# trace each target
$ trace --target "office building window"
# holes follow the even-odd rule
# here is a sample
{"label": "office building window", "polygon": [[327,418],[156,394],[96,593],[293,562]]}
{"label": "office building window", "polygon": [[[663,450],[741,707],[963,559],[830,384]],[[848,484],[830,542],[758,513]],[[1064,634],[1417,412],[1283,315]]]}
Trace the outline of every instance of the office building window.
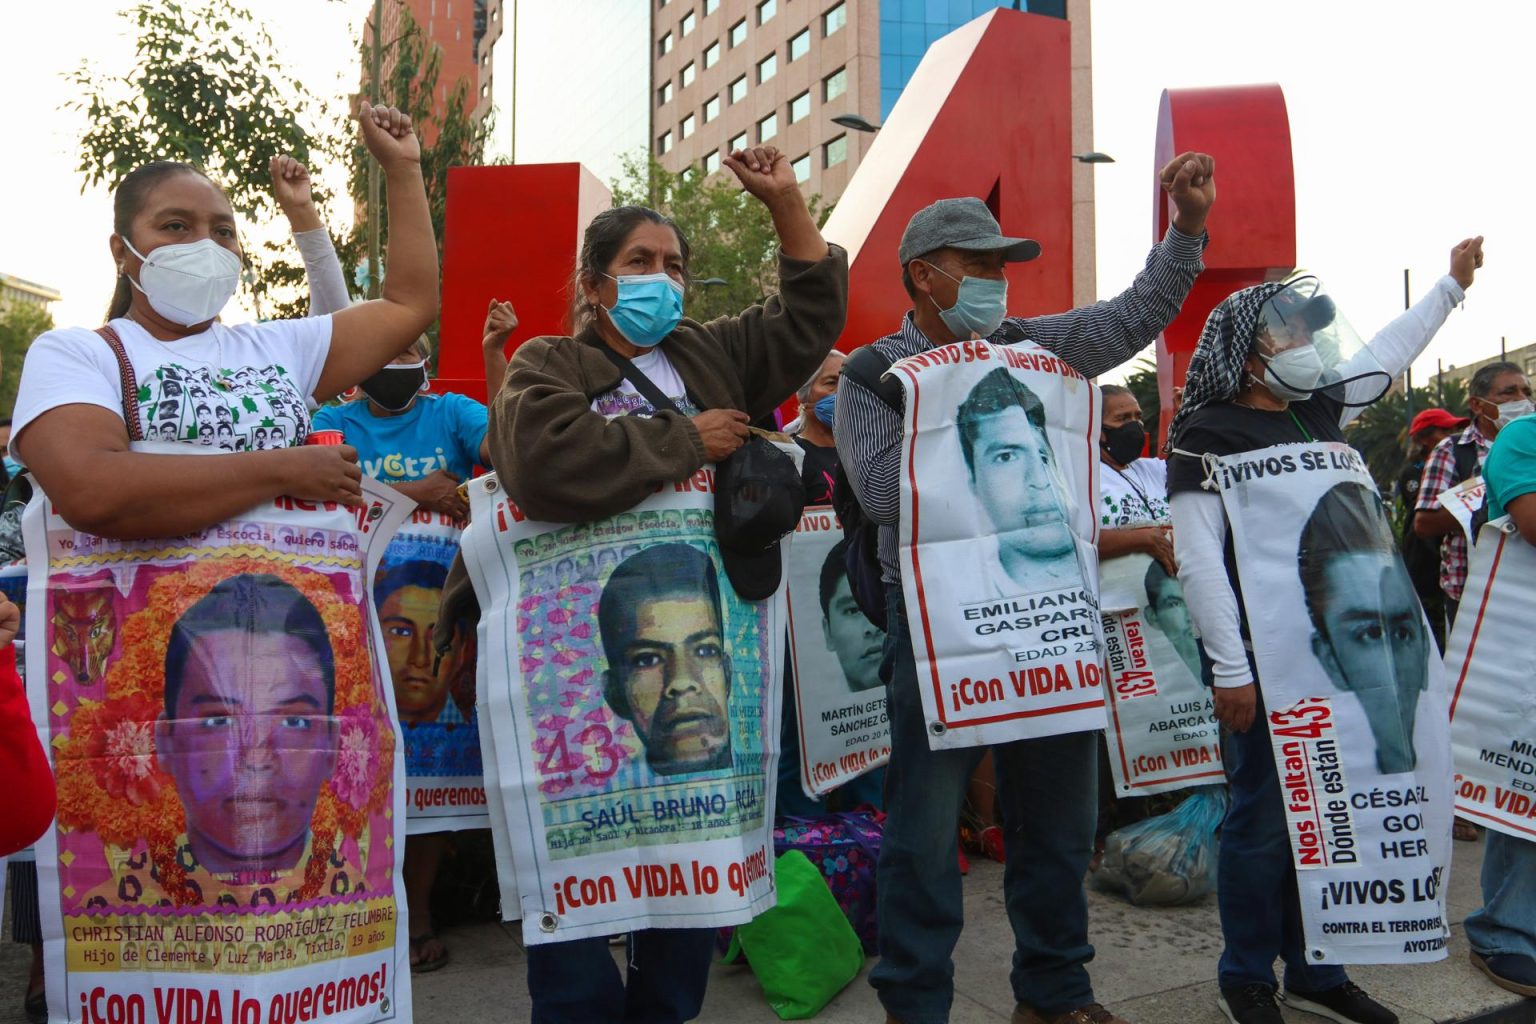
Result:
{"label": "office building window", "polygon": [[715,42],[706,48],[703,54],[703,64],[706,69],[714,66],[720,60],[721,47],[719,42]]}
{"label": "office building window", "polygon": [[706,17],[715,12],[719,6],[720,0],[705,0],[703,8],[703,13]]}
{"label": "office building window", "polygon": [[729,28],[729,45],[733,48],[745,41],[747,34],[747,20],[743,19]]}
{"label": "office building window", "polygon": [[737,152],[746,149],[749,144],[749,137],[747,133],[743,132],[734,137],[729,141],[728,148],[729,152]]}
{"label": "office building window", "polygon": [[679,129],[679,138],[685,139],[691,136],[694,132],[696,125],[696,116],[693,114],[689,114],[680,122]]}
{"label": "office building window", "polygon": [[792,169],[797,183],[803,183],[809,180],[811,167],[809,154],[805,154],[792,162]]}
{"label": "office building window", "polygon": [[846,3],[840,2],[825,12],[822,19],[823,37],[830,36],[844,27],[846,23]]}
{"label": "office building window", "polygon": [[692,32],[696,24],[696,15],[691,11],[680,20],[679,32],[680,36],[685,37]]}
{"label": "office building window", "polygon": [[810,30],[807,28],[790,39],[788,46],[789,61],[793,62],[802,57],[808,52],[810,43]]}
{"label": "office building window", "polygon": [[671,102],[673,95],[673,82],[669,79],[657,90],[657,105],[661,106]]}
{"label": "office building window", "polygon": [[777,114],[773,113],[758,121],[757,126],[758,142],[764,142],[776,136],[778,128]]}
{"label": "office building window", "polygon": [[763,0],[757,6],[757,23],[761,25],[772,19],[775,15],[777,10],[777,0]]}
{"label": "office building window", "polygon": [[730,83],[729,88],[729,101],[733,104],[737,103],[743,100],[747,93],[747,80],[746,76],[742,76]]}
{"label": "office building window", "polygon": [[673,45],[673,35],[669,32],[662,37],[658,44],[658,54],[663,56],[671,52]]}
{"label": "office building window", "polygon": [[776,54],[771,54],[758,63],[757,68],[757,81],[761,84],[771,79],[776,75],[777,67],[777,63]]}
{"label": "office building window", "polygon": [[703,119],[705,123],[715,120],[719,115],[721,107],[721,101],[718,94],[706,100],[703,109]]}
{"label": "office building window", "polygon": [[691,85],[695,78],[696,73],[695,64],[691,62],[684,66],[680,75],[681,87],[685,88]]}
{"label": "office building window", "polygon": [[846,135],[840,135],[823,145],[824,166],[829,168],[845,161],[847,156],[847,142]]}
{"label": "office building window", "polygon": [[658,138],[657,147],[658,154],[664,155],[672,149],[672,133],[669,131],[664,133]]}
{"label": "office building window", "polygon": [[847,89],[847,79],[846,68],[840,68],[823,80],[823,102],[829,102],[845,93]]}
{"label": "office building window", "polygon": [[793,124],[807,117],[810,111],[810,97],[809,92],[804,92],[790,101],[788,122]]}
{"label": "office building window", "polygon": [[712,174],[718,171],[721,165],[721,154],[717,151],[707,153],[703,160],[703,167],[705,174]]}

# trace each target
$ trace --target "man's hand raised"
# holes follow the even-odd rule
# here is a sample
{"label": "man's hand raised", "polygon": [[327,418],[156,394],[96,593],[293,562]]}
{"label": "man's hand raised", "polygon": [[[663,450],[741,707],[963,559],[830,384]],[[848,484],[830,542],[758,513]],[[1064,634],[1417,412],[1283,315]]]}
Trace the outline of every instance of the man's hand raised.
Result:
{"label": "man's hand raised", "polygon": [[1177,156],[1162,169],[1159,176],[1161,189],[1170,196],[1175,208],[1173,225],[1186,235],[1199,236],[1204,232],[1206,219],[1216,197],[1216,187],[1214,181],[1214,160],[1208,153],[1186,152]]}

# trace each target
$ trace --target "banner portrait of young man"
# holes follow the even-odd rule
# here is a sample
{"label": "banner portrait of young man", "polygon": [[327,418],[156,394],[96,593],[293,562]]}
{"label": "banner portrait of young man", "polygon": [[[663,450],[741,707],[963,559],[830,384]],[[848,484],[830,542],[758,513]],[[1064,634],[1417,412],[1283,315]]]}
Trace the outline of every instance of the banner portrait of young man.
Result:
{"label": "banner portrait of young man", "polygon": [[1212,692],[1202,681],[1207,675],[1179,582],[1155,558],[1142,554],[1127,554],[1100,563],[1105,657],[1106,740],[1117,795],[1145,795],[1225,782]]}
{"label": "banner portrait of young man", "polygon": [[1445,884],[1448,880],[1452,815],[1447,689],[1423,612],[1402,561],[1380,498],[1360,454],[1340,442],[1282,445],[1214,461],[1210,479],[1220,491],[1229,519],[1242,598],[1248,607],[1265,609],[1251,636],[1288,823],[1309,956],[1316,963],[1392,963],[1436,960],[1446,956]]}
{"label": "banner portrait of young man", "polygon": [[282,499],[202,532],[170,541],[117,542],[75,531],[39,495],[24,516],[31,578],[30,628],[43,641],[30,646],[29,695],[38,727],[55,759],[59,800],[58,822],[38,846],[42,916],[47,954],[50,1016],[59,1020],[140,1019],[216,1013],[231,1021],[287,1019],[285,1007],[309,1004],[336,1021],[410,1018],[407,945],[396,891],[404,812],[398,738],[369,584],[383,541],[409,510],[392,490],[365,481],[363,509]]}
{"label": "banner portrait of young man", "polygon": [[794,679],[802,788],[814,799],[888,762],[890,749],[885,689],[879,675],[886,633],[863,614],[851,592],[845,558],[847,543],[831,507],[805,508],[788,560],[789,655]]}
{"label": "banner portrait of young man", "polygon": [[473,481],[465,559],[481,605],[481,655],[489,664],[487,701],[498,760],[494,773],[505,812],[527,943],[549,943],[648,927],[706,927],[743,922],[773,904],[770,833],[785,619],[783,586],[766,602],[740,599],[725,573],[715,532],[712,468],[616,517],[573,526],[526,521],[490,475]]}
{"label": "banner portrait of young man", "polygon": [[899,551],[930,746],[961,747],[1100,728],[1104,725],[1094,493],[1099,425],[1098,390],[1061,359],[1038,347],[973,341],[943,346],[897,362],[891,371],[906,389]]}
{"label": "banner portrait of young man", "polygon": [[489,827],[475,699],[475,633],[467,624],[454,624],[451,648],[440,658],[433,649],[432,638],[439,611],[443,586],[463,534],[462,524],[451,516],[419,507],[407,518],[386,549],[374,585],[374,598],[379,615],[401,723],[407,781],[408,833]]}

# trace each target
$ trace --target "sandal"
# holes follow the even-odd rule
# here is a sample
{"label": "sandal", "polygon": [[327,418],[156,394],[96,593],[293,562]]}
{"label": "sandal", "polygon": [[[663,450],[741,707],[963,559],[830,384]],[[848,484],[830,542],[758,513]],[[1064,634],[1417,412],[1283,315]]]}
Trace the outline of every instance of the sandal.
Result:
{"label": "sandal", "polygon": [[1480,829],[1475,824],[1460,817],[1455,817],[1453,825],[1453,836],[1454,840],[1466,842],[1475,842],[1479,840]]}
{"label": "sandal", "polygon": [[[433,932],[429,931],[418,936],[411,937],[409,941],[412,960],[410,966],[412,973],[428,973],[446,966],[449,960],[449,953],[447,948]],[[426,946],[435,942],[439,952],[437,956],[429,958],[426,954]]]}

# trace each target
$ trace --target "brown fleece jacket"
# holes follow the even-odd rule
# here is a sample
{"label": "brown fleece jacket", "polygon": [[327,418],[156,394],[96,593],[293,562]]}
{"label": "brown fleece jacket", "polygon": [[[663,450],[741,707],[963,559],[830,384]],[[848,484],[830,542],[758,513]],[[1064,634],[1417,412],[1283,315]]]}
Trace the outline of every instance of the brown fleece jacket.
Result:
{"label": "brown fleece jacket", "polygon": [[[589,522],[630,510],[664,484],[685,479],[706,463],[701,437],[687,417],[666,410],[649,417],[623,416],[610,420],[590,408],[595,398],[619,386],[621,372],[602,352],[604,343],[590,326],[574,337],[542,337],[528,340],[515,351],[503,386],[490,407],[487,439],[491,461],[507,494],[531,520],[568,523]],[[756,420],[781,404],[814,374],[842,331],[847,316],[848,260],[842,248],[830,245],[828,257],[814,263],[780,256],[780,292],[736,317],[723,317],[704,324],[685,319],[660,344],[698,409],[738,409]],[[438,647],[450,641],[453,623],[478,621],[478,610],[460,555],[449,573],[434,639]]]}

